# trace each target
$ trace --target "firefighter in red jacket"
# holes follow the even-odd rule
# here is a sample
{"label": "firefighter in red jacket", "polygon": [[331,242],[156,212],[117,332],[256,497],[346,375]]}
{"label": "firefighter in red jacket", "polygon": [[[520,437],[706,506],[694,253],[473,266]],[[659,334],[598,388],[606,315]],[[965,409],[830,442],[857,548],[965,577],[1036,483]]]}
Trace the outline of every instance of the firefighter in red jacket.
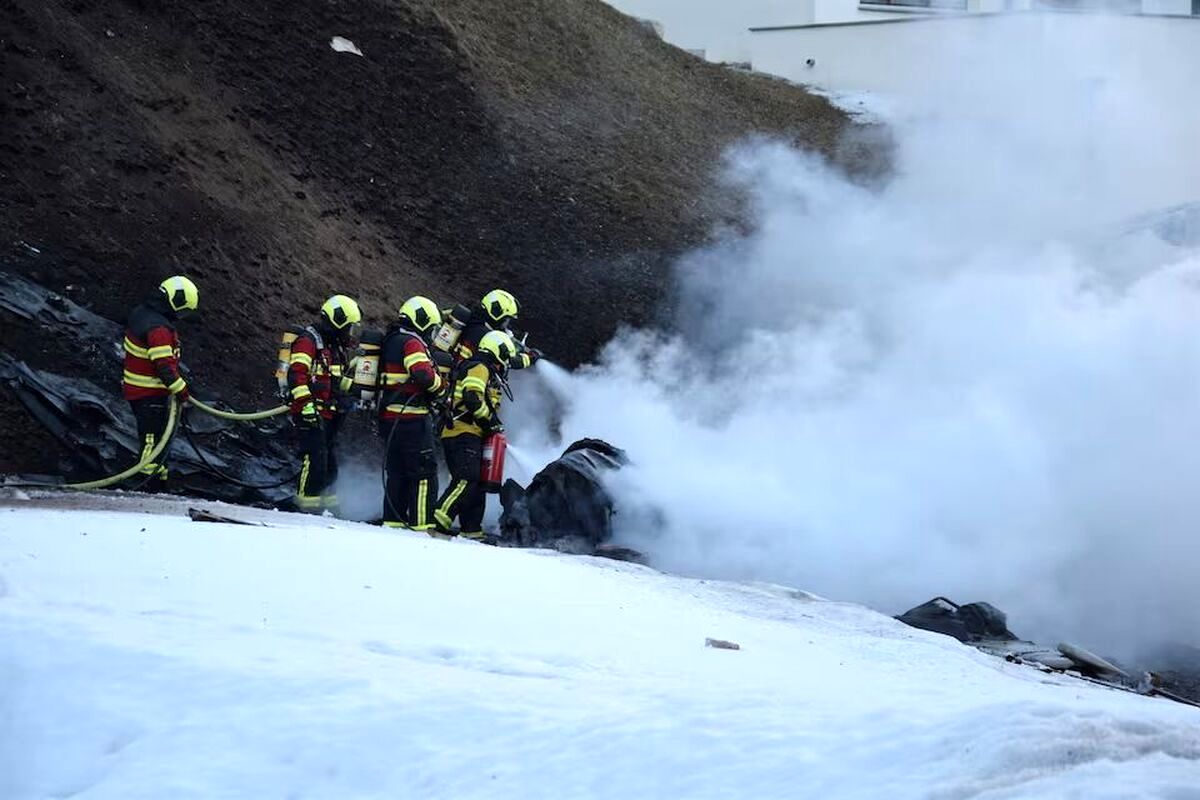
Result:
{"label": "firefighter in red jacket", "polygon": [[[458,361],[467,360],[474,355],[483,337],[491,331],[502,331],[510,333],[511,323],[518,318],[519,306],[515,297],[508,291],[501,289],[495,289],[485,294],[467,321],[455,347],[454,353]],[[513,338],[514,354],[508,367],[522,369],[533,365],[543,354],[535,348],[527,347]]]}
{"label": "firefighter in red jacket", "polygon": [[443,392],[444,383],[432,359],[429,347],[430,338],[442,319],[436,303],[426,297],[413,296],[400,307],[397,321],[389,329],[381,345],[379,382],[382,394],[379,409],[380,433],[385,443],[385,471],[386,475],[383,524],[389,527],[406,527],[420,531],[429,531],[433,526],[434,503],[437,496],[437,464],[435,450],[433,405]]}
{"label": "firefighter in red jacket", "polygon": [[[188,277],[177,275],[166,279],[159,286],[159,293],[133,309],[129,316],[124,334],[123,396],[130,403],[136,422],[142,459],[146,458],[154,449],[166,426],[169,398],[174,397],[179,403],[186,403],[189,398],[187,383],[180,373],[180,343],[175,327],[179,318],[198,309],[198,288]],[[165,488],[168,475],[165,448],[156,460],[142,466],[142,486],[152,491]]]}
{"label": "firefighter in red jacket", "polygon": [[439,499],[434,515],[437,525],[442,532],[449,533],[455,516],[460,521],[460,536],[480,540],[484,538],[482,526],[486,503],[486,495],[482,482],[482,446],[485,435],[503,430],[498,414],[502,396],[504,376],[516,353],[516,347],[510,335],[502,331],[491,331],[483,336],[474,355],[454,368],[449,406],[449,420],[440,435],[451,484]]}
{"label": "firefighter in red jacket", "polygon": [[291,345],[287,377],[292,419],[300,432],[300,453],[302,461],[295,502],[299,510],[316,513],[326,510],[336,514],[338,506],[334,485],[338,470],[334,447],[340,419],[339,402],[352,386],[351,354],[360,333],[362,316],[358,304],[346,295],[334,295],[322,305],[319,320],[301,331]]}

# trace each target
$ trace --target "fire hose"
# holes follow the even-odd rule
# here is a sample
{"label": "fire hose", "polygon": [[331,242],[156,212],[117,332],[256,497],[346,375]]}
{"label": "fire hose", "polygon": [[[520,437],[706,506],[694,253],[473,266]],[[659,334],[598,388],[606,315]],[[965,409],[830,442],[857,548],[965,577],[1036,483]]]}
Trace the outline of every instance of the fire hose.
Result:
{"label": "fire hose", "polygon": [[232,412],[215,408],[195,398],[191,398],[190,403],[203,412],[222,419],[238,421],[255,421],[269,418],[289,412],[289,406],[283,405],[269,409],[253,412]]}
{"label": "fire hose", "polygon": [[[168,404],[168,418],[162,434],[150,452],[145,454],[136,464],[121,472],[107,477],[85,482],[62,484],[61,487],[81,491],[100,489],[120,483],[137,475],[148,465],[154,463],[169,445],[179,420],[179,405],[173,396]],[[285,405],[257,412],[233,412],[217,409],[193,398],[190,402],[201,411],[222,419],[241,421],[255,421],[270,418],[285,413],[290,409]],[[250,488],[273,488],[256,486]],[[224,479],[229,477],[221,474]]]}
{"label": "fire hose", "polygon": [[163,433],[150,451],[133,466],[117,474],[92,481],[79,483],[65,484],[63,487],[80,491],[104,488],[128,479],[136,475],[146,466],[152,463],[159,457],[169,444],[178,419],[178,403],[172,396],[168,403],[168,417]]}
{"label": "fire hose", "polygon": [[[167,445],[174,431],[178,413],[178,403],[173,400],[170,405],[170,414],[166,428],[155,450],[131,469],[119,475],[84,484],[69,484],[67,488],[80,489],[93,489],[117,483],[136,473],[147,464],[153,462]],[[190,398],[190,404],[203,412],[222,419],[240,421],[255,421],[270,418],[287,412],[289,408],[285,405],[257,412],[234,412],[217,409],[195,398]],[[244,482],[221,471],[209,462],[192,438],[190,429],[186,422],[181,426],[185,436],[208,471],[229,482],[250,489],[269,489],[294,481],[298,473],[273,484],[257,485]]]}

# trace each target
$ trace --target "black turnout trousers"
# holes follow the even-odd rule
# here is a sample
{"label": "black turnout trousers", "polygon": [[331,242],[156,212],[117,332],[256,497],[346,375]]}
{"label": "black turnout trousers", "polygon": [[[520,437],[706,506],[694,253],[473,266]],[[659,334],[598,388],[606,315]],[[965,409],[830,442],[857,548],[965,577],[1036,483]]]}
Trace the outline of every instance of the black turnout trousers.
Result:
{"label": "black turnout trousers", "polygon": [[[129,400],[136,421],[137,433],[140,445],[140,458],[145,458],[154,448],[162,436],[167,422],[169,396]],[[153,490],[164,487],[168,478],[168,468],[166,463],[169,444],[154,461],[143,466],[140,477],[134,479],[144,488]]]}
{"label": "black turnout trousers", "polygon": [[434,524],[434,513],[438,487],[433,421],[429,415],[393,420],[380,420],[380,433],[385,443],[385,461],[386,483],[383,514],[384,525],[409,527],[415,530],[430,530]]}
{"label": "black turnout trousers", "polygon": [[443,450],[450,477],[450,485],[439,500],[435,518],[441,526],[448,529],[455,516],[459,521],[461,534],[468,536],[481,535],[486,501],[486,495],[481,480],[482,458],[482,438],[477,435],[464,433],[459,435],[442,439]]}
{"label": "black turnout trousers", "polygon": [[300,510],[318,512],[324,509],[336,511],[337,501],[334,489],[338,473],[338,465],[335,453],[335,443],[339,419],[322,419],[319,425],[308,427],[299,424],[298,430],[300,442],[301,468],[297,491],[296,504]]}

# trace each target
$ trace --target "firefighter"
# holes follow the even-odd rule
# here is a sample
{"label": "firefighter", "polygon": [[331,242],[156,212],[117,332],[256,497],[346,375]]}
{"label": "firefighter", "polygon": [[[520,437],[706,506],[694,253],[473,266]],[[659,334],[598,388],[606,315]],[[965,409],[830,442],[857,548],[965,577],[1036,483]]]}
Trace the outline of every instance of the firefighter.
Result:
{"label": "firefighter", "polygon": [[[124,334],[123,396],[130,403],[136,422],[142,461],[153,451],[166,426],[169,398],[174,397],[181,405],[189,401],[189,386],[180,371],[180,343],[175,327],[179,319],[198,309],[198,289],[190,279],[178,274],[161,282],[158,293],[133,309],[129,316]],[[165,447],[156,460],[143,466],[140,486],[151,491],[166,489],[168,474]]]}
{"label": "firefighter", "polygon": [[434,503],[437,496],[437,464],[435,448],[433,404],[443,392],[444,382],[431,357],[429,346],[431,336],[441,322],[441,314],[434,301],[422,296],[414,296],[403,303],[399,310],[398,319],[388,330],[381,347],[379,382],[382,394],[379,409],[380,433],[385,443],[385,489],[383,524],[388,527],[406,527],[420,531],[428,531],[433,528]]}
{"label": "firefighter", "polygon": [[[518,318],[519,306],[515,297],[508,291],[501,289],[494,289],[483,296],[479,304],[472,312],[456,345],[455,354],[458,361],[465,361],[473,356],[482,338],[490,331],[504,331],[511,334],[511,323]],[[539,349],[527,347],[513,338],[514,355],[509,368],[522,369],[531,366],[544,355]]]}
{"label": "firefighter", "polygon": [[441,533],[450,534],[453,520],[458,517],[461,536],[478,540],[483,539],[482,524],[487,497],[481,482],[483,438],[504,429],[497,414],[501,402],[505,375],[516,354],[516,347],[510,335],[503,331],[491,331],[482,336],[473,355],[456,366],[452,376],[446,423],[441,433],[441,440],[451,483],[439,500],[434,516]]}
{"label": "firefighter", "polygon": [[301,463],[295,506],[302,511],[319,514],[324,509],[336,515],[338,506],[334,485],[338,470],[334,447],[341,416],[339,404],[348,407],[349,401],[344,397],[353,389],[351,354],[361,331],[362,314],[357,303],[346,295],[333,295],[322,305],[318,322],[300,331],[291,345],[287,374],[292,420],[299,430]]}

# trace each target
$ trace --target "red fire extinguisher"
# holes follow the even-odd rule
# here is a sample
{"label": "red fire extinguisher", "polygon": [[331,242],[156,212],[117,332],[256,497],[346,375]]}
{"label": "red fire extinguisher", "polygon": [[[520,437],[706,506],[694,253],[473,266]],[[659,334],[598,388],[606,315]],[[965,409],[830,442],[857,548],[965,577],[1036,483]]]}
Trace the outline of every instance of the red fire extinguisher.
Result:
{"label": "red fire extinguisher", "polygon": [[503,480],[507,440],[505,434],[497,432],[490,435],[484,440],[482,449],[481,480],[485,491],[491,493],[499,493]]}

